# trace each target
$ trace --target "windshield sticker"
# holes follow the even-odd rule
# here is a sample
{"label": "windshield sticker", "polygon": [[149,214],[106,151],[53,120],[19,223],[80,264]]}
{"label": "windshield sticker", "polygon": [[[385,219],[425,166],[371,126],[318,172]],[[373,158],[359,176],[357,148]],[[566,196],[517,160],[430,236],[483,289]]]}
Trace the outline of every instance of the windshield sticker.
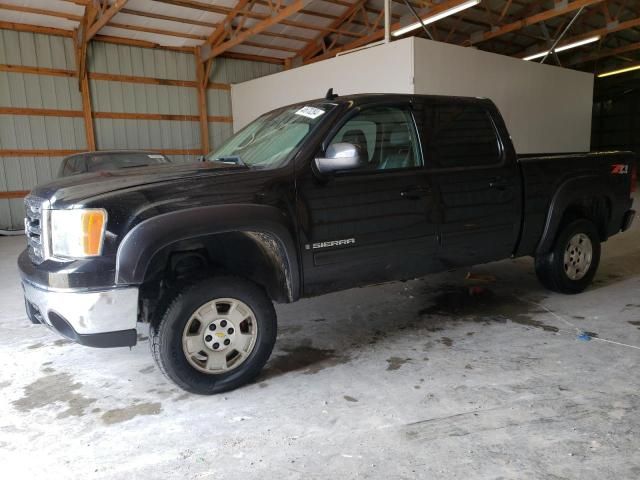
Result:
{"label": "windshield sticker", "polygon": [[149,154],[148,157],[154,159],[164,159],[164,157],[163,155],[153,154]]}
{"label": "windshield sticker", "polygon": [[314,107],[308,106],[306,106],[302,108],[295,112],[296,115],[300,115],[311,119],[315,119],[324,114],[325,112],[324,110]]}

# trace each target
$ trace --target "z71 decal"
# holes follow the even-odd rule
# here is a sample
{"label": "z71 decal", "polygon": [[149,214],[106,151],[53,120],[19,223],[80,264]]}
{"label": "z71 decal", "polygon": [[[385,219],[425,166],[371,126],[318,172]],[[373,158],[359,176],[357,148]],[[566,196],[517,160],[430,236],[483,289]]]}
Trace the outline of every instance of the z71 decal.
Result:
{"label": "z71 decal", "polygon": [[349,239],[344,239],[314,243],[310,246],[307,243],[306,248],[308,251],[311,247],[314,251],[316,249],[320,249],[339,246],[343,246],[355,244],[356,242],[355,238],[347,238]]}
{"label": "z71 decal", "polygon": [[611,174],[628,174],[629,172],[629,166],[626,164],[613,164]]}

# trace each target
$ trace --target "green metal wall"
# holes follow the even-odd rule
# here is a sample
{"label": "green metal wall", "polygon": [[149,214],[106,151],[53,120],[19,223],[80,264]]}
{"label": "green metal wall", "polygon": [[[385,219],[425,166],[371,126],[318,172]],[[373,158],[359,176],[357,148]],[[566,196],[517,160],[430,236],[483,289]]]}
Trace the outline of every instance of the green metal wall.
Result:
{"label": "green metal wall", "polygon": [[[198,115],[197,89],[190,87],[141,84],[91,79],[90,84],[93,112],[153,113],[179,115]],[[195,81],[194,56],[188,53],[93,42],[88,53],[88,71],[93,72],[181,80]],[[181,150],[201,148],[199,122],[171,120],[96,119],[94,123],[97,149],[147,148]],[[79,150],[87,148],[82,118],[23,115],[0,115],[0,150],[36,149]],[[0,72],[0,107],[41,108],[67,110],[82,110],[82,102],[76,78],[71,78],[9,72]],[[74,52],[71,38],[0,29],[0,64],[4,64],[74,70]],[[55,176],[62,157],[0,157],[0,191],[28,190],[37,184],[47,182]],[[235,83],[281,71],[278,65],[223,58],[215,60],[210,81],[217,83]],[[21,228],[24,216],[22,199],[0,199],[0,229]],[[230,90],[207,89],[208,116],[232,116]],[[211,122],[209,126],[210,145],[213,149],[232,134],[231,123]],[[194,161],[192,156],[172,156],[175,162]]]}

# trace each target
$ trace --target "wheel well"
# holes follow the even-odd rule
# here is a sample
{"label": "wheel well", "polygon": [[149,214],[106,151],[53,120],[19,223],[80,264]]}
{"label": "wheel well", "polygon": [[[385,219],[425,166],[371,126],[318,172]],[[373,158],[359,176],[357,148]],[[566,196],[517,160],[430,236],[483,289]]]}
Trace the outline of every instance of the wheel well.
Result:
{"label": "wheel well", "polygon": [[598,231],[601,241],[606,241],[608,237],[608,226],[611,214],[611,205],[610,200],[606,197],[603,196],[599,197],[587,197],[579,199],[569,204],[566,208],[556,233],[556,237],[564,226],[577,219],[587,219],[593,222]]}
{"label": "wheel well", "polygon": [[167,299],[184,285],[215,275],[233,275],[249,279],[263,288],[274,302],[285,302],[292,301],[291,279],[287,257],[283,246],[275,236],[260,232],[229,232],[200,237],[189,240],[179,241],[164,248],[154,255],[145,273],[144,280],[140,290],[142,318],[147,321],[153,318],[163,299]]}

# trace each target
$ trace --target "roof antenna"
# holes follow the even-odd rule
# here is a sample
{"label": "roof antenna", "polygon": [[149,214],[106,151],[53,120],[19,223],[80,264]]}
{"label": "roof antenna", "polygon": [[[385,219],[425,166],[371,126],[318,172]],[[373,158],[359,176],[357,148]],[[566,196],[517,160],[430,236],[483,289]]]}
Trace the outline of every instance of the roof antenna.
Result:
{"label": "roof antenna", "polygon": [[329,88],[325,96],[325,99],[329,100],[333,100],[338,97],[338,94],[334,94],[333,92],[333,88]]}

